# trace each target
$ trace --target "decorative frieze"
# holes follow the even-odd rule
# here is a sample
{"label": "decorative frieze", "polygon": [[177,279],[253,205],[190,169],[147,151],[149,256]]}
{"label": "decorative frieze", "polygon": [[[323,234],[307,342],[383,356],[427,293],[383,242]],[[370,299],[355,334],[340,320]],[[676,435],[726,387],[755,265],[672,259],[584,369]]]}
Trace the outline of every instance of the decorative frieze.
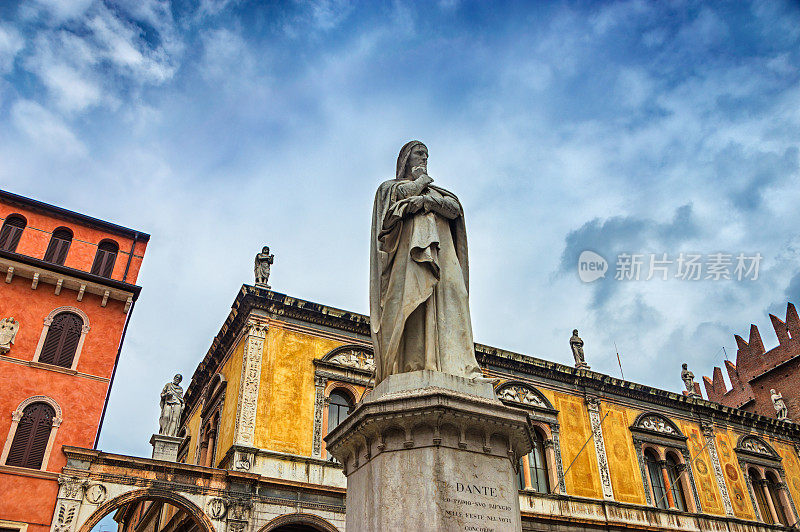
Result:
{"label": "decorative frieze", "polygon": [[677,431],[662,417],[657,415],[649,415],[642,418],[639,423],[640,427],[656,432],[665,434],[678,435]]}
{"label": "decorative frieze", "polygon": [[235,427],[235,435],[234,444],[253,446],[253,444],[261,369],[263,348],[268,328],[265,322],[252,319],[248,323],[243,357],[241,381],[237,406],[237,415]]}
{"label": "decorative frieze", "polygon": [[600,400],[596,397],[587,397],[586,401],[595,448],[604,499],[613,500],[614,498],[613,489],[610,478],[610,474],[602,430],[600,414]]}
{"label": "decorative frieze", "polygon": [[548,408],[548,406],[544,401],[540,394],[530,386],[518,384],[498,388],[498,398],[515,403],[542,408]]}

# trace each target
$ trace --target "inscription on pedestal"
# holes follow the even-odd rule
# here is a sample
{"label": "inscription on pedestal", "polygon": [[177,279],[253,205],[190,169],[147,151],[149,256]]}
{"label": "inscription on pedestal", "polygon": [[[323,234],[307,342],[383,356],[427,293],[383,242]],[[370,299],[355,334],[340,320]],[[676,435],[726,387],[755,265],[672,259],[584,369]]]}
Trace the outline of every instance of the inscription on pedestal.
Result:
{"label": "inscription on pedestal", "polygon": [[499,532],[508,529],[512,526],[515,508],[502,502],[499,495],[504,491],[495,486],[456,481],[439,483],[444,495],[442,499],[444,503],[443,511],[445,518],[453,521],[460,526],[451,528],[454,530],[459,529],[465,532]]}

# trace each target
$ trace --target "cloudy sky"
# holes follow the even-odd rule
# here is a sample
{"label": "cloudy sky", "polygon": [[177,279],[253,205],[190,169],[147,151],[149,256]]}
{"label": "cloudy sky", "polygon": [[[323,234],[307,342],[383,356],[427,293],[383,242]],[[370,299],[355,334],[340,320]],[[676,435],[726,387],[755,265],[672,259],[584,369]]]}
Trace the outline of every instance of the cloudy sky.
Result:
{"label": "cloudy sky", "polygon": [[[688,361],[698,378],[737,353],[733,333],[746,335],[751,322],[759,324],[767,348],[776,344],[767,313],[784,314],[787,300],[800,303],[800,236],[798,232],[800,111],[800,7],[795,1],[732,2],[396,2],[170,0],[34,0],[0,5],[0,184],[5,189],[147,232],[152,236],[139,281],[144,288],[132,318],[100,445],[105,450],[149,456],[148,436],[157,428],[158,390],[176,370],[190,376],[224,319],[241,283],[252,283],[252,256],[266,242],[276,255],[271,282],[276,291],[353,311],[367,313],[369,222],[375,188],[393,174],[398,149],[414,137],[430,146],[429,171],[437,183],[457,193],[464,204],[470,245],[472,315],[476,341],[560,362],[573,363],[567,342],[573,328],[579,328],[592,369],[617,376],[616,342],[628,380],[680,391],[680,362]],[[677,263],[647,281],[651,253],[672,260],[695,253],[706,269],[713,253],[731,254],[730,279],[676,279]],[[609,261],[606,277],[587,284],[577,276],[578,256],[589,249]],[[619,254],[642,255],[640,280],[614,280]],[[735,277],[737,255],[761,257],[757,279]]]}

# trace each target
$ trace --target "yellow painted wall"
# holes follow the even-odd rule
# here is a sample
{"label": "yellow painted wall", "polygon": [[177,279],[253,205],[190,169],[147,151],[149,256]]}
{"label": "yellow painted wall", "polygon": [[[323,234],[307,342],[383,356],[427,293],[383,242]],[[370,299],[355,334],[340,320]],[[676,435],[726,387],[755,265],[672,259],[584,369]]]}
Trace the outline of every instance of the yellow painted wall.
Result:
{"label": "yellow painted wall", "polygon": [[753,520],[756,519],[752,504],[744,478],[745,473],[740,468],[734,449],[740,435],[732,431],[715,426],[717,451],[731,501],[733,505],[735,517]]}
{"label": "yellow painted wall", "polygon": [[227,452],[233,444],[238,402],[242,371],[243,355],[247,337],[245,334],[219,372],[227,383],[226,394],[218,431],[216,457],[217,465],[224,458]]}
{"label": "yellow painted wall", "polygon": [[186,459],[186,463],[193,464],[197,464],[197,448],[199,444],[201,418],[200,414],[202,408],[198,405],[187,422],[186,424],[190,437],[189,447]]}
{"label": "yellow painted wall", "polygon": [[607,411],[608,416],[602,424],[603,434],[610,471],[614,497],[618,501],[636,504],[646,504],[644,487],[631,433],[629,428],[640,412],[617,405],[602,402],[601,420]]}
{"label": "yellow painted wall", "polygon": [[314,404],[314,365],[312,361],[344,343],[284,329],[278,326],[270,326],[264,348],[254,443],[258,447],[276,451],[310,456],[312,451]]}
{"label": "yellow painted wall", "polygon": [[[691,468],[703,513],[714,515],[725,515],[724,506],[714,471],[710,453],[700,427],[694,423],[673,419],[681,432],[688,437],[687,445],[692,463]],[[684,494],[689,497],[693,494]]]}
{"label": "yellow painted wall", "polygon": [[590,424],[587,410],[582,397],[576,397],[554,392],[554,405],[559,411],[561,454],[565,472],[577,455],[577,460],[565,476],[566,494],[601,499],[602,495],[594,443],[590,442],[578,456],[579,451],[591,434]]}
{"label": "yellow painted wall", "polygon": [[782,443],[772,441],[770,442],[781,457],[787,484],[789,490],[796,507],[800,502],[800,460],[797,455],[792,446]]}

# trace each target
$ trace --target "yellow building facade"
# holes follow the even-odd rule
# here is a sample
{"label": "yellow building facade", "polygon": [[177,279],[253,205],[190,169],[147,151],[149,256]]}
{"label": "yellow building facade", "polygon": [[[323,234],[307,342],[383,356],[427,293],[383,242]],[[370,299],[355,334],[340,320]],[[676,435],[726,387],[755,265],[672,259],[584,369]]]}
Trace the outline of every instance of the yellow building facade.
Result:
{"label": "yellow building facade", "polygon": [[[797,522],[795,501],[800,501],[800,428],[794,424],[752,414],[697,398],[653,388],[594,372],[476,344],[476,355],[486,376],[500,378],[496,391],[500,401],[526,411],[537,439],[532,454],[520,458],[518,483],[523,524],[525,530],[620,530],[780,530]],[[225,322],[193,376],[187,390],[179,462],[257,475],[271,486],[253,495],[270,508],[253,521],[254,530],[278,530],[288,514],[309,515],[308,530],[344,530],[346,481],[339,464],[328,457],[323,437],[370,391],[374,365],[367,317],[247,285],[240,291]]]}

